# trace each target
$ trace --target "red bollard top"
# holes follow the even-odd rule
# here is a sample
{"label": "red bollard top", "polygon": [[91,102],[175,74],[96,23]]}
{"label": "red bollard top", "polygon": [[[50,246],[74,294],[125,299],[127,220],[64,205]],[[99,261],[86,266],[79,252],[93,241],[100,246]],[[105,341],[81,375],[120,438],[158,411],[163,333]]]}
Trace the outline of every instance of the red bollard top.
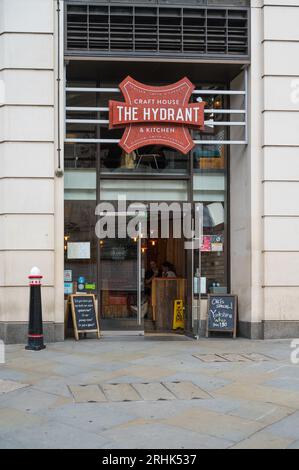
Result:
{"label": "red bollard top", "polygon": [[28,277],[30,281],[29,284],[31,286],[41,285],[41,280],[43,277],[41,274],[40,269],[37,267],[33,267],[31,270],[30,274]]}

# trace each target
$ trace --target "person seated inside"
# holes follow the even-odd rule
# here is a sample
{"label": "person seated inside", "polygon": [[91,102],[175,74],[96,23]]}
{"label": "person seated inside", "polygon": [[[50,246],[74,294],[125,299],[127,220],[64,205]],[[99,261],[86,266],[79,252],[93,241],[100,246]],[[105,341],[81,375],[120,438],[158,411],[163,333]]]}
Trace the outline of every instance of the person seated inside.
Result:
{"label": "person seated inside", "polygon": [[166,261],[162,264],[162,277],[165,278],[175,278],[177,277],[175,267],[170,262]]}
{"label": "person seated inside", "polygon": [[156,261],[151,260],[153,261],[150,261],[150,269],[147,270],[145,274],[145,286],[146,286],[145,290],[146,294],[150,296],[151,292],[151,288],[153,279],[161,276],[161,273],[156,262]]}

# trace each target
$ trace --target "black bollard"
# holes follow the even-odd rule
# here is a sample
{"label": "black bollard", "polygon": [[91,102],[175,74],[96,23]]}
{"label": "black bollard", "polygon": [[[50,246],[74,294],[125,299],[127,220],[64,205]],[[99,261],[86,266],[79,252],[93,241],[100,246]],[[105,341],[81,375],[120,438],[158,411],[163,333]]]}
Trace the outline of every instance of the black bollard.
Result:
{"label": "black bollard", "polygon": [[39,351],[45,349],[43,333],[42,311],[41,294],[41,281],[42,277],[38,268],[33,267],[29,276],[30,294],[29,317],[28,343],[25,349],[28,350]]}

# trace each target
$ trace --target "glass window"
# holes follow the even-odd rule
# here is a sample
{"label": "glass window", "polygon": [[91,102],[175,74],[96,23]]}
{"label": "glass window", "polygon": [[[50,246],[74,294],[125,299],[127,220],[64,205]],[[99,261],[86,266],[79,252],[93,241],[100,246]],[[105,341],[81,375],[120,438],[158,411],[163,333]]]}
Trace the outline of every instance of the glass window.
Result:
{"label": "glass window", "polygon": [[201,250],[201,276],[205,279],[204,283],[206,287],[206,293],[227,293],[226,264],[225,215],[224,202],[213,202],[211,203],[205,203],[203,210],[203,242]]}
{"label": "glass window", "polygon": [[[96,124],[72,122],[72,121],[85,120],[93,120],[98,119],[96,111],[81,111],[77,108],[95,108],[97,102],[96,93],[92,92],[68,92],[66,95],[66,117],[67,121],[66,128],[66,139],[92,139],[96,138],[97,127]],[[65,143],[65,168],[96,168],[96,145],[91,143]],[[79,87],[83,88],[95,87],[97,84],[88,82],[84,83],[69,82],[67,87]]]}
{"label": "glass window", "polygon": [[[96,168],[96,161],[97,145],[89,142],[66,142],[65,147],[65,168]],[[96,139],[96,126],[92,124],[85,124],[69,123],[67,126],[66,139]],[[72,114],[72,120],[84,119],[88,119],[88,117],[84,115]]]}
{"label": "glass window", "polygon": [[[147,146],[136,150],[130,153],[126,153],[118,144],[102,143],[100,151],[101,169],[102,174],[118,173],[143,174],[153,174],[182,175],[188,173],[190,155],[184,155],[176,150],[159,145]],[[101,138],[106,139],[121,139],[124,129],[116,130],[110,130],[101,127]]]}
{"label": "glass window", "polygon": [[[195,286],[195,293],[198,294],[199,290],[199,270],[201,273],[201,294],[216,293],[228,293],[227,264],[227,181],[226,162],[224,146],[217,146],[220,155],[222,155],[222,160],[221,164],[216,163],[218,157],[212,156],[208,157],[201,154],[202,150],[207,151],[211,146],[200,146],[200,150],[196,147],[194,151],[194,161],[201,162],[197,169],[194,169],[193,185],[194,195],[194,202],[203,202],[203,241],[201,249],[201,266],[199,269],[199,262],[198,253],[197,251],[194,258]],[[199,154],[201,156],[196,160]]]}
{"label": "glass window", "polygon": [[65,171],[64,182],[65,200],[79,201],[82,200],[96,200],[96,171],[91,169],[92,170],[69,170]]}
{"label": "glass window", "polygon": [[[203,205],[203,234],[200,260],[198,250],[195,250],[194,257],[194,272],[195,278],[194,293],[198,294],[200,289],[201,294],[216,293],[228,293],[227,267],[227,249],[226,226],[226,221],[225,206],[223,202],[213,202],[209,203],[205,202]],[[199,278],[201,272],[201,280]]]}
{"label": "glass window", "polygon": [[103,179],[100,183],[100,200],[111,201],[117,200],[119,195],[125,195],[128,201],[188,201],[187,190],[187,181],[183,180],[144,180],[140,179],[136,180]]}
{"label": "glass window", "polygon": [[[200,94],[192,94],[191,102],[205,101],[205,127],[199,130],[190,130],[194,140],[203,141],[216,141],[211,144],[197,144],[187,156],[173,149],[159,145],[143,147],[129,154],[123,151],[116,141],[120,140],[124,132],[124,128],[109,130],[108,113],[109,100],[123,101],[123,95],[113,92],[77,92],[67,93],[67,118],[66,135],[67,139],[102,139],[102,143],[67,142],[65,146],[65,253],[66,269],[73,272],[73,289],[78,289],[78,280],[83,278],[89,289],[96,284],[97,271],[96,262],[97,243],[94,228],[96,220],[94,214],[98,183],[100,191],[100,201],[116,201],[119,195],[125,195],[128,201],[176,201],[185,202],[190,201],[203,203],[203,243],[201,257],[201,294],[227,292],[228,287],[227,264],[228,247],[227,242],[227,147],[220,142],[228,140],[228,127],[229,115],[221,111],[229,107],[225,96],[205,94],[206,90],[225,89],[224,85],[202,84],[197,83],[196,88],[204,91]],[[92,87],[117,88],[120,80],[116,82],[114,79],[95,83],[68,83],[68,87]],[[69,249],[88,251],[87,241],[91,242],[89,258],[77,259],[69,256],[68,243],[76,243]],[[199,268],[199,256],[195,255],[195,271]],[[96,120],[101,122],[81,123],[82,120]]]}
{"label": "glass window", "polygon": [[[96,145],[89,143],[65,143],[65,169],[73,168],[77,169],[86,168],[96,168]],[[76,136],[80,137],[76,132]]]}
{"label": "glass window", "polygon": [[[192,152],[194,174],[193,181],[193,195],[194,201],[203,203],[203,243],[201,249],[201,259],[199,268],[199,258],[197,250],[194,257],[194,271],[195,275],[194,292],[203,294],[214,293],[228,293],[227,258],[228,252],[227,239],[227,146],[220,143],[227,140],[228,128],[225,124],[229,119],[227,114],[220,112],[227,107],[227,101],[223,96],[207,95],[203,93],[200,97],[194,98],[198,101],[205,101],[205,127],[199,131],[193,130],[193,139],[201,141],[214,141],[210,144],[197,144]],[[201,272],[201,282],[199,282],[199,272]]]}
{"label": "glass window", "polygon": [[70,294],[78,292],[87,293],[96,293],[97,285],[97,245],[98,241],[95,234],[95,212],[96,200],[80,200],[65,200],[65,233],[64,238],[65,242],[64,246],[65,256],[65,294]]}
{"label": "glass window", "polygon": [[172,175],[183,174],[187,173],[189,157],[175,150],[157,145],[144,147],[127,154],[116,144],[101,144],[101,171],[103,174],[112,173],[116,173],[155,174],[159,173]]}

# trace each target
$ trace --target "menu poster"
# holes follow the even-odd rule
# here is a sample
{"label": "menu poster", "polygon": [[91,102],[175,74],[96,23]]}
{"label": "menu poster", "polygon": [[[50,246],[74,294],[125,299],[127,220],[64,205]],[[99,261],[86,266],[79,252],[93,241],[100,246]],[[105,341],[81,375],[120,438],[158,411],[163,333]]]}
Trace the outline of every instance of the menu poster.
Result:
{"label": "menu poster", "polygon": [[209,294],[208,299],[208,316],[207,323],[206,336],[208,337],[210,331],[214,332],[227,333],[233,333],[233,337],[236,338],[237,328],[237,304],[238,300],[236,295],[226,294],[214,295],[216,294]]}
{"label": "menu poster", "polygon": [[208,337],[210,332],[223,332],[232,333],[234,338],[236,338],[237,320],[237,296],[228,294],[224,294],[220,295],[209,294],[208,299],[208,312],[206,332],[206,336]]}
{"label": "menu poster", "polygon": [[68,283],[72,282],[72,270],[64,270],[64,282]]}
{"label": "menu poster", "polygon": [[201,247],[201,251],[204,252],[222,252],[223,250],[224,242],[224,238],[222,234],[218,235],[204,235],[203,238],[203,242]]}
{"label": "menu poster", "polygon": [[211,241],[212,237],[209,235],[204,235],[203,238],[203,242],[201,247],[201,251],[203,252],[207,252],[211,251]]}
{"label": "menu poster", "polygon": [[212,235],[211,238],[211,251],[214,252],[221,252],[223,251],[223,247],[224,241],[223,235]]}
{"label": "menu poster", "polygon": [[90,244],[90,242],[69,242],[67,245],[67,255],[68,259],[90,259],[91,255]]}
{"label": "menu poster", "polygon": [[71,295],[73,292],[73,282],[64,282],[64,294],[67,295]]}

